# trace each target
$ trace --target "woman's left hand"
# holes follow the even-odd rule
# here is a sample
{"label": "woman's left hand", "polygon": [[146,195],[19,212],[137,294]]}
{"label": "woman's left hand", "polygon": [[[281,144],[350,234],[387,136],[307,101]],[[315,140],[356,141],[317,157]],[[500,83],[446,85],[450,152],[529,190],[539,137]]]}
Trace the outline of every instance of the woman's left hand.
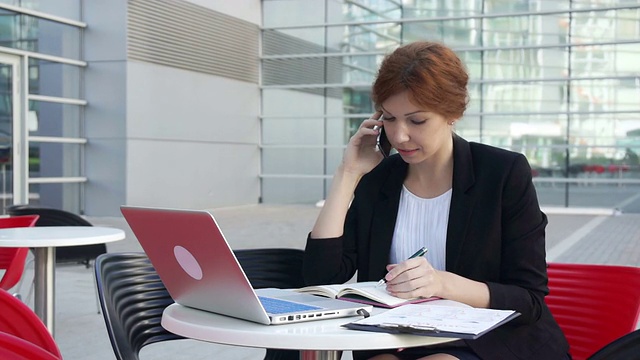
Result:
{"label": "woman's left hand", "polygon": [[434,296],[439,296],[443,287],[442,277],[438,271],[434,269],[428,261],[422,256],[417,258],[409,259],[399,264],[393,264],[387,265],[386,288],[389,293],[400,298],[412,298],[421,297],[426,298]]}

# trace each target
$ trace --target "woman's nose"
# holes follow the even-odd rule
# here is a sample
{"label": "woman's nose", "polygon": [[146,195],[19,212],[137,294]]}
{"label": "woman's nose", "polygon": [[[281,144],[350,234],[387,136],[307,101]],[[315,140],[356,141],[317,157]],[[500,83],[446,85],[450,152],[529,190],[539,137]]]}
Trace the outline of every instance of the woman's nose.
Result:
{"label": "woman's nose", "polygon": [[409,132],[407,126],[403,124],[398,124],[394,130],[394,142],[398,144],[404,143],[410,139]]}

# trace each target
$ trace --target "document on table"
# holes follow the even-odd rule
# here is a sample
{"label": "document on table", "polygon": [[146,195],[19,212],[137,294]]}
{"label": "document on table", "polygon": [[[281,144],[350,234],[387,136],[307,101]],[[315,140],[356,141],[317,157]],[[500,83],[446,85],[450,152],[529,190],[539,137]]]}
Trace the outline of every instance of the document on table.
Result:
{"label": "document on table", "polygon": [[353,322],[343,325],[349,329],[395,333],[407,333],[419,335],[462,338],[467,339],[474,339],[520,315],[516,312],[511,310],[502,310],[455,306],[432,305],[425,304],[409,304]]}

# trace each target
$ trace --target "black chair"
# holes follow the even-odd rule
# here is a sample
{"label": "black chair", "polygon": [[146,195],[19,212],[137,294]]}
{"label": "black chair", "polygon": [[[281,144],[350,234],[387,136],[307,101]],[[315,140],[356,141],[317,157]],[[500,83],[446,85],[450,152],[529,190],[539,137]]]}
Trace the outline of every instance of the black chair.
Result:
{"label": "black chair", "polygon": [[234,250],[234,253],[254,289],[267,288],[297,288],[305,286],[302,277],[302,264],[304,251],[299,249],[281,248],[265,248],[261,249],[252,249]]}
{"label": "black chair", "polygon": [[174,302],[168,293],[145,253],[107,253],[97,257],[95,263],[95,274],[99,300],[107,330],[114,353],[118,360],[137,360],[139,352],[144,346],[163,341],[183,339],[183,337],[166,331],[161,325],[162,313],[166,307]]}
{"label": "black chair", "polygon": [[[40,217],[34,226],[92,226],[92,224],[80,216],[76,214],[62,210],[50,208],[30,206],[31,205],[13,205],[6,208],[10,216],[25,215],[39,215]],[[84,264],[88,269],[90,266],[90,261],[95,259],[99,255],[107,252],[105,244],[93,244],[87,245],[60,247],[56,249],[56,263],[79,263]]]}
{"label": "black chair", "polygon": [[[113,350],[118,360],[137,360],[141,349],[145,346],[162,341],[185,339],[167,331],[161,325],[162,311],[174,302],[147,257],[145,253],[109,253],[98,256],[95,263],[95,272],[100,304]],[[274,287],[289,288],[302,286],[301,272],[303,251],[294,249],[253,249],[235,251],[237,257],[248,277],[254,287]],[[264,360],[288,360],[299,359],[299,351],[267,349]]]}
{"label": "black chair", "polygon": [[588,360],[625,360],[640,359],[640,329],[639,329],[625,335],[613,341],[589,357]]}

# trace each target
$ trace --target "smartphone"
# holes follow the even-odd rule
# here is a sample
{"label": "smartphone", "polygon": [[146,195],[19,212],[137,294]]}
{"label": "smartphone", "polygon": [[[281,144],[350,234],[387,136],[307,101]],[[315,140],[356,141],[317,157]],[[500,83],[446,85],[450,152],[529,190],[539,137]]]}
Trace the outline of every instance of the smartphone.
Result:
{"label": "smartphone", "polygon": [[391,145],[387,138],[386,133],[384,127],[381,127],[380,130],[377,140],[377,146],[379,150],[385,158],[389,157],[391,150]]}

